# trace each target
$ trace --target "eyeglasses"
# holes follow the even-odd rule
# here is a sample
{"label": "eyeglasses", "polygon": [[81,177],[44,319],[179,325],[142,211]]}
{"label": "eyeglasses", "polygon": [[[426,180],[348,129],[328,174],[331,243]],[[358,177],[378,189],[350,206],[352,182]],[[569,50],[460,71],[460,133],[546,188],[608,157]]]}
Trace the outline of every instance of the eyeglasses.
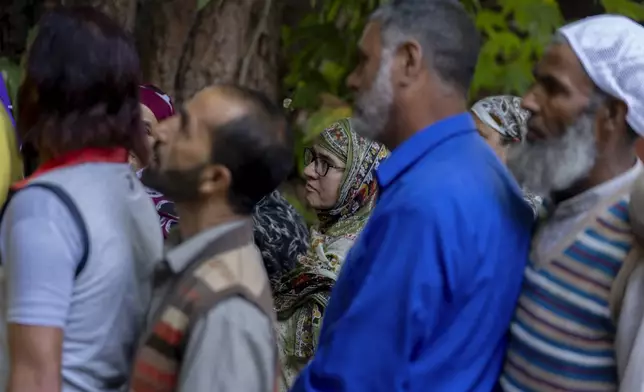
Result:
{"label": "eyeglasses", "polygon": [[342,171],[346,168],[342,167],[336,166],[328,162],[324,157],[319,155],[311,148],[306,148],[304,151],[304,161],[305,167],[309,165],[314,162],[314,169],[317,175],[321,177],[326,176],[330,168],[333,168],[339,171]]}

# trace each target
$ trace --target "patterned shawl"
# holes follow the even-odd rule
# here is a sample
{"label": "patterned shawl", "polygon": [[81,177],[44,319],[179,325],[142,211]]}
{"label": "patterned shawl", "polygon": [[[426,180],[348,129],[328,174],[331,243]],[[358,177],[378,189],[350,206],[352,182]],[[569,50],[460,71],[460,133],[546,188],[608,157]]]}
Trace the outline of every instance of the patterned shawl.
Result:
{"label": "patterned shawl", "polygon": [[[521,107],[521,98],[513,96],[505,95],[503,96],[493,96],[485,98],[475,103],[471,110],[483,123],[500,133],[505,141],[513,143],[518,143],[522,142],[527,132],[527,123],[530,113]],[[543,201],[541,197],[531,192],[530,190],[523,188],[523,193],[524,199],[532,209],[537,218]]]}
{"label": "patterned shawl", "polygon": [[[174,203],[168,199],[161,193],[149,187],[145,186],[145,191],[152,200],[156,210],[159,216],[160,224],[164,238],[167,239],[171,230],[178,222],[178,216],[175,210]],[[140,179],[145,169],[141,169],[136,172],[137,177]]]}
{"label": "patterned shawl", "polygon": [[299,258],[297,267],[281,279],[275,290],[276,305],[282,338],[282,350],[285,355],[308,359],[313,353],[323,311],[327,304],[331,288],[336,280],[342,263],[348,251],[366,223],[375,203],[377,190],[375,170],[388,155],[388,151],[380,144],[358,136],[351,128],[349,118],[334,124],[323,132],[317,142],[319,146],[327,150],[346,164],[339,191],[339,200],[333,208],[318,212],[319,225],[311,229],[311,240],[309,249],[306,255]]}
{"label": "patterned shawl", "polygon": [[504,96],[493,96],[485,98],[475,103],[471,109],[474,114],[484,123],[501,134],[506,140],[518,142],[522,140],[527,132],[527,120],[529,117],[529,112],[521,107],[521,98],[513,96],[506,95]]}

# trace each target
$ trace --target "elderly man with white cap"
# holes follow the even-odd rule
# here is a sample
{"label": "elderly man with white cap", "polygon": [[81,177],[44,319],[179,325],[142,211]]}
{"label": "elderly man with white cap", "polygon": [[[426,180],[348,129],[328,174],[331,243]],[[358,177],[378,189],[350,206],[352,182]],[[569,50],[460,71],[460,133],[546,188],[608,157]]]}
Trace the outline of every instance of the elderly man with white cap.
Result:
{"label": "elderly man with white cap", "polygon": [[644,269],[628,261],[635,259],[634,235],[629,220],[628,205],[633,183],[643,169],[634,152],[634,144],[638,136],[644,134],[644,27],[623,16],[602,15],[584,19],[561,28],[534,70],[535,82],[524,97],[523,105],[531,114],[525,143],[509,153],[508,164],[520,183],[551,200],[550,214],[537,228],[525,274],[524,286],[511,327],[511,339],[500,384],[505,391],[644,391],[644,329],[641,322],[644,309]]}

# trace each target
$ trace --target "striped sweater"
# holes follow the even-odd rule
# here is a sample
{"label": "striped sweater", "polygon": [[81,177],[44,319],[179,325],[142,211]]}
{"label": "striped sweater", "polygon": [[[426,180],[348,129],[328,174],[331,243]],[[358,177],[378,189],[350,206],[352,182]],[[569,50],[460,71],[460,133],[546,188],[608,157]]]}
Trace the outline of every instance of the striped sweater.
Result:
{"label": "striped sweater", "polygon": [[611,286],[634,241],[629,222],[628,211],[628,195],[624,196],[590,214],[579,231],[549,254],[538,259],[533,251],[525,272],[524,286],[511,327],[511,338],[503,374],[500,382],[504,391],[617,391],[617,375],[614,344],[616,327],[612,321],[609,303]]}
{"label": "striped sweater", "polygon": [[[229,232],[213,241],[195,255],[188,268],[174,285],[156,312],[148,329],[143,335],[140,346],[135,356],[134,368],[131,378],[130,392],[171,392],[178,391],[182,363],[188,339],[195,323],[211,309],[218,305],[222,300],[236,296],[242,297],[273,319],[273,303],[269,284],[259,251],[253,242],[252,231],[252,224],[249,220],[244,225]],[[276,356],[275,360],[274,391],[278,386],[279,364]]]}

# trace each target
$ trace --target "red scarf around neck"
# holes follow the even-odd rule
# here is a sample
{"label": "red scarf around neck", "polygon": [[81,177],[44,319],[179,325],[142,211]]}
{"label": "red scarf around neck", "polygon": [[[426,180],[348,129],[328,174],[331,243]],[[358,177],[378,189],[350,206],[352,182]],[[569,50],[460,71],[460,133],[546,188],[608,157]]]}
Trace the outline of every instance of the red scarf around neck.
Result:
{"label": "red scarf around neck", "polygon": [[36,171],[28,177],[12,185],[11,190],[15,191],[25,187],[33,179],[53,170],[82,164],[89,163],[127,163],[128,159],[128,153],[126,149],[121,147],[114,147],[110,148],[86,148],[68,152],[50,160],[40,165]]}

